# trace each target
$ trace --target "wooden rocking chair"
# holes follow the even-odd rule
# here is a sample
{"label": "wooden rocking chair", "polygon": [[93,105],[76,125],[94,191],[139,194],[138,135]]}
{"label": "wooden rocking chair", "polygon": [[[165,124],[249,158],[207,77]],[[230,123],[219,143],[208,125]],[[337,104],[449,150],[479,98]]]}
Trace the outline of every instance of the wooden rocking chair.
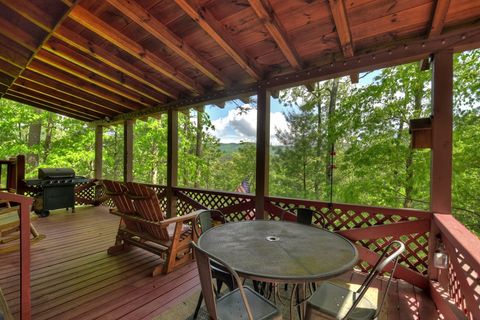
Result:
{"label": "wooden rocking chair", "polygon": [[[20,219],[18,207],[14,206],[12,207],[8,201],[3,201],[3,199],[0,203],[0,253],[6,253],[20,249],[18,244],[6,245],[20,238]],[[32,237],[31,242],[33,243],[45,238],[45,235],[39,234],[38,232],[32,224],[30,224],[30,230]],[[32,218],[36,218],[35,214]]]}
{"label": "wooden rocking chair", "polygon": [[[112,187],[111,183],[104,180],[105,189],[112,194],[112,199],[118,208],[110,212],[120,217],[125,221],[124,225],[120,224],[115,245],[109,249],[109,253],[117,252],[122,249],[125,249],[126,245],[133,245],[154,253],[159,255],[165,261],[162,265],[156,267],[153,271],[153,276],[163,273],[168,273],[188,263],[193,260],[192,251],[190,245],[193,239],[194,235],[192,228],[197,212],[192,213],[167,219],[165,218],[155,191],[148,187],[137,183],[127,182],[128,193],[125,187],[117,183],[120,187]],[[130,205],[133,203],[134,212]]]}

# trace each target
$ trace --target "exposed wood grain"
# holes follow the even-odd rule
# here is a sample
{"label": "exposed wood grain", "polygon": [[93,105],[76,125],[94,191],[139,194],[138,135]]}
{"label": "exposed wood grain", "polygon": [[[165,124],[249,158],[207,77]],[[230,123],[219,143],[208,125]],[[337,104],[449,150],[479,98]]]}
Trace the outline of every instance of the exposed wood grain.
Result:
{"label": "exposed wood grain", "polygon": [[198,94],[203,93],[203,88],[193,80],[174,68],[158,56],[147,50],[133,40],[127,37],[82,7],[78,6],[73,10],[71,11],[69,17],[100,36],[107,40],[121,49],[127,52],[148,65],[173,81]]}
{"label": "exposed wood grain", "polygon": [[440,35],[442,32],[445,22],[450,4],[451,0],[436,0],[436,3],[430,28],[428,34],[428,38],[434,37]]}
{"label": "exposed wood grain", "polygon": [[123,73],[119,72],[104,64],[88,57],[69,47],[60,41],[51,39],[50,41],[44,44],[43,49],[79,66],[112,82],[134,92],[151,101],[157,103],[165,102],[165,97],[152,90],[151,88],[134,80],[127,76]]}
{"label": "exposed wood grain", "polygon": [[109,3],[147,31],[153,36],[165,44],[169,48],[207,76],[221,86],[226,86],[230,85],[230,80],[225,77],[217,68],[212,65],[184,41],[177,36],[162,23],[154,17],[144,8],[132,1],[114,0],[107,0]]}
{"label": "exposed wood grain", "polygon": [[56,108],[52,106],[41,102],[35,99],[14,93],[10,93],[6,92],[2,97],[15,101],[41,109],[60,114],[69,117],[77,119],[84,121],[91,121],[91,118],[86,117],[60,109]]}
{"label": "exposed wood grain", "polygon": [[272,37],[275,41],[285,57],[293,68],[296,70],[302,69],[302,63],[297,51],[289,39],[287,34],[282,25],[280,21],[271,8],[269,12],[269,7],[265,6],[264,2],[269,0],[249,0],[250,5],[262,22],[269,32]]}
{"label": "exposed wood grain", "polygon": [[259,68],[246,54],[243,49],[239,48],[235,43],[235,41],[231,38],[212,14],[207,9],[193,5],[187,0],[175,0],[176,4],[180,6],[185,12],[189,16],[198,23],[201,28],[220,45],[221,48],[225,50],[229,56],[237,62],[243,70],[256,80],[260,80],[262,77],[262,73]]}
{"label": "exposed wood grain", "polygon": [[343,53],[345,57],[352,57],[354,54],[354,46],[350,29],[347,17],[347,14],[344,3],[344,0],[329,0],[331,10],[340,42]]}

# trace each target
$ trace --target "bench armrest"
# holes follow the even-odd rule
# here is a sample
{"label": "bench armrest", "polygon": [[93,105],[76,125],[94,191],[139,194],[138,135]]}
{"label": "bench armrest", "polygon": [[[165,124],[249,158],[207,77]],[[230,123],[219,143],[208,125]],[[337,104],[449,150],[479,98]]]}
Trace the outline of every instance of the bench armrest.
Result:
{"label": "bench armrest", "polygon": [[165,227],[172,223],[183,222],[195,219],[199,212],[203,211],[202,210],[198,210],[196,211],[195,211],[185,215],[173,217],[159,222],[159,223],[162,227],[165,226]]}

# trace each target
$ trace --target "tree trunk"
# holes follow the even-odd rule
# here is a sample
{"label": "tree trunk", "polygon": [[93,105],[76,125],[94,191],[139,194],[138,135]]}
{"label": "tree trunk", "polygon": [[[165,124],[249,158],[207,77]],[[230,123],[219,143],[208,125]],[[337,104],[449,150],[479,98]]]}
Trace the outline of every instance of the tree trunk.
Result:
{"label": "tree trunk", "polygon": [[317,96],[317,126],[316,149],[315,153],[316,159],[315,171],[314,186],[314,191],[317,198],[321,198],[321,185],[322,160],[321,162],[322,155],[322,103],[321,96]]}
{"label": "tree trunk", "polygon": [[51,150],[52,138],[55,127],[54,122],[55,124],[54,117],[55,117],[53,113],[48,113],[47,124],[45,133],[44,148],[43,154],[42,157],[42,162],[44,163],[47,161],[49,153]]}
{"label": "tree trunk", "polygon": [[114,130],[114,146],[113,151],[114,149],[113,160],[114,160],[113,167],[113,180],[118,180],[120,163],[119,159],[119,155],[118,148],[119,145],[118,132],[116,127]]}
{"label": "tree trunk", "polygon": [[200,162],[202,155],[202,144],[203,122],[203,114],[204,113],[199,110],[197,110],[197,118],[196,139],[196,148],[195,152],[196,158],[195,179],[194,185],[196,189],[200,187],[201,170],[200,169]]}
{"label": "tree trunk", "polygon": [[38,167],[39,163],[39,155],[38,151],[34,148],[39,146],[41,139],[41,128],[42,124],[41,121],[40,116],[42,112],[41,110],[35,109],[37,119],[29,125],[28,143],[29,151],[26,160],[28,165],[31,167]]}
{"label": "tree trunk", "polygon": [[334,151],[335,139],[333,135],[333,131],[334,125],[332,117],[335,111],[338,93],[339,77],[333,80],[331,89],[330,90],[330,96],[328,109],[327,120],[327,135],[328,147],[326,151],[325,159],[326,167],[326,176],[327,190],[326,194],[330,196],[331,200],[333,197],[332,193],[333,173],[333,169],[331,161],[332,154]]}
{"label": "tree trunk", "polygon": [[[404,207],[409,208],[413,207],[413,201],[412,197],[413,191],[413,167],[412,169],[413,161],[413,152],[412,148],[408,148],[408,151],[405,164],[406,175],[405,186],[405,192]],[[422,81],[414,92],[414,115],[413,113],[414,118],[418,118],[420,116],[422,108],[423,86],[424,82]]]}

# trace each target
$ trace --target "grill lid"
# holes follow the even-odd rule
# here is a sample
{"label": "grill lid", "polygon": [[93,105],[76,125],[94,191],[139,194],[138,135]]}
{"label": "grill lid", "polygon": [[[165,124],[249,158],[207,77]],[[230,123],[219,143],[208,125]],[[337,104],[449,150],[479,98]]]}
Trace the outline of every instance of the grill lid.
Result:
{"label": "grill lid", "polygon": [[38,171],[38,179],[44,180],[45,179],[58,179],[71,178],[75,178],[75,173],[73,169],[71,168],[39,168]]}

